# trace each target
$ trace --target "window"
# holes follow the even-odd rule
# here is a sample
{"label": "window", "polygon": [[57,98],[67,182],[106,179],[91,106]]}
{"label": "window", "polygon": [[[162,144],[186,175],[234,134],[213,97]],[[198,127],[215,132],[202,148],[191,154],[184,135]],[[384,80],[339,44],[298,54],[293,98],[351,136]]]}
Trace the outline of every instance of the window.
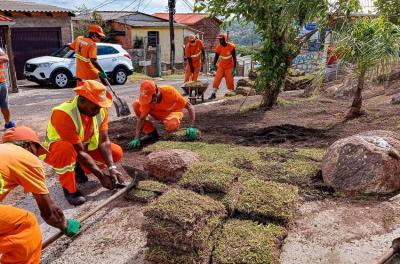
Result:
{"label": "window", "polygon": [[97,46],[97,55],[99,56],[103,55],[107,55],[116,54],[120,52],[114,48],[110,46],[99,46],[101,45]]}
{"label": "window", "polygon": [[148,46],[157,47],[157,46],[159,43],[159,32],[157,31],[148,31]]}

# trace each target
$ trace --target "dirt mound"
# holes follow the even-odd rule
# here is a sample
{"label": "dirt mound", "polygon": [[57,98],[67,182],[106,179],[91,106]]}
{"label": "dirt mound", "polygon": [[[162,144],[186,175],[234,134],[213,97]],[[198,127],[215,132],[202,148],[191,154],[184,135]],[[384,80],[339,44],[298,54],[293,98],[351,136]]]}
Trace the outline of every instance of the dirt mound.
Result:
{"label": "dirt mound", "polygon": [[261,128],[254,131],[232,131],[238,138],[237,143],[242,144],[248,145],[269,144],[295,143],[298,142],[307,141],[313,139],[323,139],[325,136],[323,130],[309,128],[288,124],[283,124],[285,125],[266,127],[268,128]]}

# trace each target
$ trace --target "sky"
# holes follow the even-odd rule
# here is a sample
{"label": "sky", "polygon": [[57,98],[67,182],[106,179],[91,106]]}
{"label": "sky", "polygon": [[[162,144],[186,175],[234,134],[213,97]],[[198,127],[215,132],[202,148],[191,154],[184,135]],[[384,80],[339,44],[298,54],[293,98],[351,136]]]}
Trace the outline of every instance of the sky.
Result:
{"label": "sky", "polygon": [[[26,1],[46,4],[53,5],[65,8],[74,9],[82,5],[83,1],[89,9],[97,7],[104,3],[110,3],[98,9],[98,10],[127,11],[138,11],[150,14],[157,12],[165,12],[168,4],[168,0],[84,0],[86,1],[78,0],[26,0]],[[177,0],[177,4],[176,6],[177,12],[191,12],[188,6],[185,5],[183,0]],[[192,4],[194,3],[194,0],[187,0]]]}

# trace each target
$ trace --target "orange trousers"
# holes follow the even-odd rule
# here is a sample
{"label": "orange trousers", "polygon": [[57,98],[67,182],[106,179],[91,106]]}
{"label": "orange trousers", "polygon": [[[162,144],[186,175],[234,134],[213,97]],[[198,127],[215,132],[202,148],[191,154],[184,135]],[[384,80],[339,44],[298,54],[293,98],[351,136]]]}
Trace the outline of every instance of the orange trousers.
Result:
{"label": "orange trousers", "polygon": [[219,87],[223,78],[225,78],[225,81],[228,89],[230,90],[234,90],[234,83],[233,68],[223,69],[225,68],[219,67],[218,66],[215,76],[213,86],[214,89],[219,89]]}
{"label": "orange trousers", "polygon": [[185,79],[184,81],[185,83],[191,81],[197,81],[200,71],[201,68],[200,65],[196,66],[197,65],[193,65],[194,67],[194,72],[192,73],[188,62],[185,69]]}
{"label": "orange trousers", "polygon": [[1,264],[39,264],[41,255],[42,235],[38,223],[34,214],[25,210],[6,205],[0,205],[0,254],[2,255],[0,261]]}
{"label": "orange trousers", "polygon": [[[150,113],[151,116],[155,119],[159,121],[163,122],[166,131],[171,132],[173,132],[179,129],[181,121],[184,115],[183,112],[179,111],[180,112],[171,112],[166,114],[164,113]],[[143,133],[148,134],[149,134],[155,130],[155,127],[152,121],[146,119],[144,125],[143,129]],[[141,114],[140,109],[140,105],[139,101],[135,101],[133,104],[133,107],[136,117],[140,118]]]}
{"label": "orange trousers", "polygon": [[[52,166],[56,173],[59,177],[60,184],[71,193],[77,192],[77,186],[75,176],[75,171],[74,171],[77,160],[77,154],[73,146],[70,142],[66,141],[59,141],[51,143],[49,151],[51,153],[47,155],[44,161],[51,166]],[[104,169],[106,166],[105,162],[99,149],[87,152],[94,160],[99,167],[99,168]],[[112,143],[111,148],[114,163],[122,159],[123,153],[122,148],[118,145]],[[81,164],[82,169],[88,174],[91,172]]]}

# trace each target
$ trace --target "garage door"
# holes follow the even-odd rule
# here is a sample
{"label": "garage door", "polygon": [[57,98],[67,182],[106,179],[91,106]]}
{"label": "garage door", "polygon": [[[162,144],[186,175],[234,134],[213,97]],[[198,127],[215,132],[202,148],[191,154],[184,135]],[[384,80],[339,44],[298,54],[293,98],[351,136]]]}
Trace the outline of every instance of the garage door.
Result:
{"label": "garage door", "polygon": [[24,79],[23,75],[24,67],[25,62],[30,59],[36,57],[48,55],[53,51],[61,46],[61,27],[55,27],[53,28],[11,28],[12,43],[14,54],[14,58],[17,76],[17,79]]}

